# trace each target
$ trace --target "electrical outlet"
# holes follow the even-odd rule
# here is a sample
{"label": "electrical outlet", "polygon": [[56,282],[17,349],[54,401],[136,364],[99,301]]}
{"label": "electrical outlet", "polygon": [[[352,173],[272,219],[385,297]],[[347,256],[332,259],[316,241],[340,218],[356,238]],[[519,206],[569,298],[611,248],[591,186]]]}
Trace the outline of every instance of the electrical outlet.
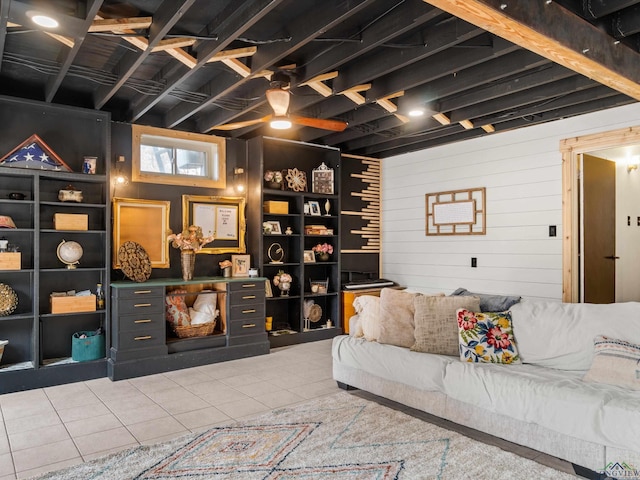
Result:
{"label": "electrical outlet", "polygon": [[556,237],[557,234],[556,225],[550,225],[549,228],[549,237]]}
{"label": "electrical outlet", "polygon": [[476,257],[472,257],[471,260],[471,267],[473,267],[473,268],[477,267],[477,259]]}

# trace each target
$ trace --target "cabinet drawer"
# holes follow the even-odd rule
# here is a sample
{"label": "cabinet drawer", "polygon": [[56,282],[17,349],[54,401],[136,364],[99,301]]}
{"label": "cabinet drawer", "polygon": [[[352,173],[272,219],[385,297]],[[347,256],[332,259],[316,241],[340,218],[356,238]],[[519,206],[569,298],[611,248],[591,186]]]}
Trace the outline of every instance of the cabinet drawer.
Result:
{"label": "cabinet drawer", "polygon": [[165,336],[164,331],[160,333],[154,331],[149,332],[122,332],[118,335],[116,349],[131,349],[144,348],[157,345],[165,345]]}
{"label": "cabinet drawer", "polygon": [[139,299],[151,297],[164,297],[164,287],[152,287],[146,288],[142,285],[138,288],[111,289],[115,294],[115,299],[118,300],[135,299]]}
{"label": "cabinet drawer", "polygon": [[149,298],[141,297],[143,298],[138,298],[126,300],[120,300],[117,305],[118,313],[121,316],[130,314],[146,316],[157,314],[162,314],[164,311],[164,298]]}
{"label": "cabinet drawer", "polygon": [[230,305],[234,306],[241,305],[259,304],[264,303],[265,299],[265,293],[264,289],[254,290],[252,290],[231,292],[229,295],[230,301]]}
{"label": "cabinet drawer", "polygon": [[265,281],[261,280],[247,279],[246,281],[236,282],[228,282],[228,292],[244,291],[262,289],[264,292],[265,288]]}
{"label": "cabinet drawer", "polygon": [[141,315],[129,315],[121,316],[118,320],[118,328],[120,333],[124,332],[135,333],[146,332],[163,333],[165,328],[165,320],[163,315],[159,314],[147,315],[149,316]]}
{"label": "cabinet drawer", "polygon": [[263,315],[262,317],[243,320],[237,320],[229,322],[229,336],[250,335],[265,332],[265,320]]}
{"label": "cabinet drawer", "polygon": [[230,310],[229,320],[240,320],[248,318],[261,318],[264,322],[265,312],[265,302],[255,304],[239,305],[232,305]]}

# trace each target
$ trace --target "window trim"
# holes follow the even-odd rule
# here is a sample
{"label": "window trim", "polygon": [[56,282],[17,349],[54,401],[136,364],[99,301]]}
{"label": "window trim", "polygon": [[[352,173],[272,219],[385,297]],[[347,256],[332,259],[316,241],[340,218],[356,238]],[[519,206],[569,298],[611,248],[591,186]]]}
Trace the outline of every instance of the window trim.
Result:
{"label": "window trim", "polygon": [[[137,182],[213,188],[226,189],[226,139],[222,137],[140,125],[133,124],[132,129],[132,181]],[[218,150],[217,170],[215,165],[211,165],[212,170],[211,174],[215,177],[217,172],[217,178],[162,174],[141,171],[140,155],[143,135],[150,135],[166,139],[169,144],[172,139],[189,142],[202,142],[216,145]],[[185,147],[181,144],[180,149]]]}

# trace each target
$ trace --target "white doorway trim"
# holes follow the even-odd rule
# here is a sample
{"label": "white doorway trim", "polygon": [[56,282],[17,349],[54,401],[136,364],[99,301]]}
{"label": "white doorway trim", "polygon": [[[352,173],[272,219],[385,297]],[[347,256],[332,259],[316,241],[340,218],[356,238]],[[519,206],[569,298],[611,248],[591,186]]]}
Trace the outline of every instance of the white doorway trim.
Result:
{"label": "white doorway trim", "polygon": [[579,302],[579,265],[580,259],[579,236],[579,212],[581,205],[578,195],[579,189],[580,166],[579,157],[582,154],[613,147],[640,143],[640,126],[560,140],[560,150],[562,154],[563,221],[563,253],[562,257],[563,267],[563,302]]}

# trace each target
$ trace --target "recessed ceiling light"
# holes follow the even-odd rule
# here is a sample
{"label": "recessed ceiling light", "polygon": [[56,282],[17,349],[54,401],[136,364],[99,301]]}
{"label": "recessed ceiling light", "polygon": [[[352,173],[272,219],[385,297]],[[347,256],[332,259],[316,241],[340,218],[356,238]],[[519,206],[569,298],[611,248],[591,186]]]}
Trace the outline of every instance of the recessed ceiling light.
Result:
{"label": "recessed ceiling light", "polygon": [[38,14],[34,14],[31,18],[32,21],[38,25],[45,28],[57,28],[60,24],[54,18],[44,15]]}
{"label": "recessed ceiling light", "polygon": [[291,128],[292,124],[292,122],[291,121],[284,117],[274,117],[272,121],[271,119],[270,126],[273,128],[282,130]]}
{"label": "recessed ceiling light", "polygon": [[423,116],[425,112],[424,109],[420,108],[414,108],[409,111],[408,114],[411,117],[418,117]]}

